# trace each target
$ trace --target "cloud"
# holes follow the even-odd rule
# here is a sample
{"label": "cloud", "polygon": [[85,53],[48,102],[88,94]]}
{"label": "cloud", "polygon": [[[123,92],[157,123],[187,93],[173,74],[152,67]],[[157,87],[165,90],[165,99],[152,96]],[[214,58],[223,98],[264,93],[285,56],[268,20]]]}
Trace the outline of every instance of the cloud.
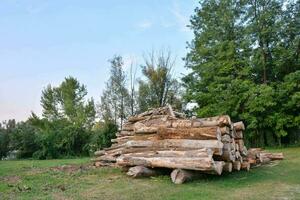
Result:
{"label": "cloud", "polygon": [[145,21],[140,22],[137,26],[142,29],[147,29],[151,28],[153,24],[152,23],[152,22],[148,20],[143,20]]}
{"label": "cloud", "polygon": [[179,4],[176,2],[174,2],[172,8],[170,9],[172,14],[174,15],[178,28],[179,26],[180,31],[187,32],[191,32],[191,31],[187,26],[189,23],[189,15],[185,15],[180,8]]}

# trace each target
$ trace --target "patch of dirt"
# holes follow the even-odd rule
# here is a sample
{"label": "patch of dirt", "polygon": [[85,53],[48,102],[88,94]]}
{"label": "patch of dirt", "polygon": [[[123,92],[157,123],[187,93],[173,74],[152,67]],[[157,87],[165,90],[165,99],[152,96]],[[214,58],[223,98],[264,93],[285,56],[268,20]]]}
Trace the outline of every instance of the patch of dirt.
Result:
{"label": "patch of dirt", "polygon": [[63,172],[72,174],[75,173],[87,171],[94,168],[92,167],[94,166],[88,165],[63,165],[61,166],[53,167],[49,168],[53,171],[58,172]]}
{"label": "patch of dirt", "polygon": [[21,183],[21,178],[18,176],[5,176],[0,179],[0,180],[12,185],[15,184],[19,183],[20,181]]}

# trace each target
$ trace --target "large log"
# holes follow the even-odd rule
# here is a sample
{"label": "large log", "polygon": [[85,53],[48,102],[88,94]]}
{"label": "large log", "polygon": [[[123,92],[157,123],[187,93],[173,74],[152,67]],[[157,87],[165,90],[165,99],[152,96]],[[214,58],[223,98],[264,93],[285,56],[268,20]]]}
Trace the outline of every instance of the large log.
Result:
{"label": "large log", "polygon": [[192,148],[196,149],[205,148],[212,149],[215,155],[222,155],[222,153],[223,143],[219,141],[215,140],[199,140],[179,139],[165,139],[167,140],[149,141],[129,141],[125,143],[126,148],[127,147],[149,147],[168,148]]}
{"label": "large log", "polygon": [[213,152],[209,149],[208,149],[202,148],[204,149],[192,150],[181,150],[183,151],[173,150],[155,151],[149,151],[133,153],[123,154],[124,156],[131,157],[148,157],[146,158],[153,157],[173,157],[178,158],[185,157],[194,158],[192,157],[200,158],[204,157],[205,158],[212,158]]}
{"label": "large log", "polygon": [[219,173],[219,168],[216,168],[216,166],[212,158],[206,157],[208,158],[199,158],[191,157],[193,158],[183,157],[178,157],[180,158],[172,157],[149,157],[151,158],[143,157],[138,157],[124,156],[124,155],[117,158],[117,164],[121,166],[133,166],[142,165],[148,167],[161,167],[174,169],[178,168],[183,169],[195,170],[204,171],[216,171],[216,173]]}
{"label": "large log", "polygon": [[129,169],[127,173],[128,176],[131,176],[135,178],[142,177],[147,177],[160,175],[163,173],[160,170],[156,169],[151,169],[144,166],[136,166],[129,168]]}
{"label": "large log", "polygon": [[221,132],[219,127],[212,127],[192,128],[170,128],[160,127],[158,130],[158,138],[161,139],[186,139],[205,140],[217,140],[221,141]]}

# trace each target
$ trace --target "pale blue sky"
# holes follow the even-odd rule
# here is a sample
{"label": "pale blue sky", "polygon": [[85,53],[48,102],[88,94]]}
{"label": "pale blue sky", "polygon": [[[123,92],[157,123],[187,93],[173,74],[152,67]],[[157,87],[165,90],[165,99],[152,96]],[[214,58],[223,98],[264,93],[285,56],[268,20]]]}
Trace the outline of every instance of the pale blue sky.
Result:
{"label": "pale blue sky", "polygon": [[142,62],[143,54],[154,49],[168,48],[172,50],[173,55],[178,58],[174,70],[177,76],[185,72],[181,58],[186,55],[186,43],[192,39],[192,33],[186,26],[189,22],[189,18],[198,2],[191,0],[76,0],[0,0],[0,7],[0,121],[12,118],[23,120],[29,116],[31,111],[41,114],[40,100],[41,90],[49,84],[56,85],[62,81],[65,77],[70,75],[75,77],[88,88],[89,96],[98,101],[109,74],[109,65],[108,60],[117,53],[124,57],[125,63],[128,64],[132,61],[138,64]]}

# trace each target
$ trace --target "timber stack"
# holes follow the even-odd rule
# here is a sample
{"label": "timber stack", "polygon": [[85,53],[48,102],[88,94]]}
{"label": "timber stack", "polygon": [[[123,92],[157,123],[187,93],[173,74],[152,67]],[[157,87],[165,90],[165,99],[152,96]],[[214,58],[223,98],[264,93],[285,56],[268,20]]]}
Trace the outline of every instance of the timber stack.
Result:
{"label": "timber stack", "polygon": [[282,153],[274,154],[262,151],[262,149],[258,148],[248,150],[244,144],[243,135],[245,128],[243,122],[239,122],[233,123],[228,115],[219,116],[207,118],[193,118],[189,119],[182,113],[173,111],[172,106],[168,106],[149,110],[138,115],[129,117],[128,121],[124,124],[120,132],[117,133],[117,138],[112,139],[113,145],[109,148],[95,152],[96,157],[93,161],[95,166],[120,166],[126,169],[128,175],[134,177],[161,175],[164,167],[173,170],[171,174],[171,178],[174,183],[182,183],[200,176],[200,174],[213,174],[220,175],[225,172],[229,173],[233,171],[245,170],[249,171],[251,166],[268,163],[272,160],[279,160],[283,159]]}

